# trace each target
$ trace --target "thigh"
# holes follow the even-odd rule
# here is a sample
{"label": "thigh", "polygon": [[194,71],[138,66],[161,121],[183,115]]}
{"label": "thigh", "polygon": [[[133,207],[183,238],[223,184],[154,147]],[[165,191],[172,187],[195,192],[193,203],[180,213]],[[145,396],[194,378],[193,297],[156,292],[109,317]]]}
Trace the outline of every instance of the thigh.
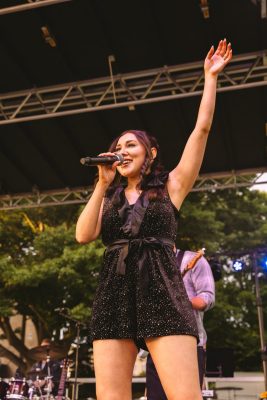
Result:
{"label": "thigh", "polygon": [[197,356],[197,345],[196,338],[192,336],[180,335],[174,335],[147,339],[145,340],[149,351],[152,357],[168,400],[202,400],[200,389]]}
{"label": "thigh", "polygon": [[137,354],[137,347],[131,339],[108,339],[104,340],[96,340],[93,342],[94,360],[94,364],[96,380],[96,391],[98,400],[112,399],[129,400],[131,399],[131,389],[133,369]]}

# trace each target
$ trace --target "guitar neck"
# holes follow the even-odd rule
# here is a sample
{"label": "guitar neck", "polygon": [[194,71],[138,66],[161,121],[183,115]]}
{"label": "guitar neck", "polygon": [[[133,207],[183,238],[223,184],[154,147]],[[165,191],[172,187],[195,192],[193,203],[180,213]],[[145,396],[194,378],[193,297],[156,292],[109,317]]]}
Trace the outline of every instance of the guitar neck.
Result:
{"label": "guitar neck", "polygon": [[65,386],[66,379],[67,377],[68,363],[65,359],[63,365],[60,379],[57,396],[57,400],[62,400],[63,396],[64,396]]}
{"label": "guitar neck", "polygon": [[195,268],[194,267],[199,259],[204,255],[204,250],[206,249],[199,249],[196,254],[192,259],[186,266],[182,272],[181,274],[183,278],[185,276],[186,272],[193,268]]}

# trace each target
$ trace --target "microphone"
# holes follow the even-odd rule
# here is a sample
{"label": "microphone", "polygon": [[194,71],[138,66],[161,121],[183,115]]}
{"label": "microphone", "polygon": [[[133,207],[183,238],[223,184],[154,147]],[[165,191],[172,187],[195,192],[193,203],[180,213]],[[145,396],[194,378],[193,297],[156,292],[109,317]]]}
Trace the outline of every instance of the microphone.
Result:
{"label": "microphone", "polygon": [[124,159],[122,155],[120,154],[115,154],[111,156],[106,156],[88,157],[82,158],[80,159],[80,163],[85,166],[89,166],[106,165],[110,165],[117,161],[119,161],[119,165],[121,165],[124,161]]}

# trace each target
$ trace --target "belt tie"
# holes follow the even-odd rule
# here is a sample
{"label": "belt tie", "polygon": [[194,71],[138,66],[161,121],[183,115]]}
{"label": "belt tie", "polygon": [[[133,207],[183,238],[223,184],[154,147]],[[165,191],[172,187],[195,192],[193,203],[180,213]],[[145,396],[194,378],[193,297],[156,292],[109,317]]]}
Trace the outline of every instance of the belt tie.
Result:
{"label": "belt tie", "polygon": [[138,252],[138,258],[137,265],[139,270],[139,274],[141,286],[142,286],[144,290],[147,286],[149,278],[148,275],[147,270],[145,267],[145,263],[147,259],[152,248],[159,248],[165,246],[171,247],[172,250],[174,247],[174,243],[171,239],[164,238],[146,237],[144,238],[120,239],[113,242],[107,247],[106,252],[118,249],[120,249],[120,251],[116,271],[117,275],[125,275],[126,271],[126,265],[128,256],[132,253]]}

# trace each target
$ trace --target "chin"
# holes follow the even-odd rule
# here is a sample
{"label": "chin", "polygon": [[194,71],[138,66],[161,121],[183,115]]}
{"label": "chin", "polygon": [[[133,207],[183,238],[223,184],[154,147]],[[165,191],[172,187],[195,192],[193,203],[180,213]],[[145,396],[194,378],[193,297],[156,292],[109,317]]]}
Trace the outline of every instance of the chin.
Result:
{"label": "chin", "polygon": [[123,169],[119,171],[120,175],[126,178],[135,178],[137,174],[136,172],[129,169],[130,170],[124,169]]}
{"label": "chin", "polygon": [[132,177],[131,176],[132,174],[130,172],[126,171],[121,171],[120,174],[122,176],[126,178]]}

